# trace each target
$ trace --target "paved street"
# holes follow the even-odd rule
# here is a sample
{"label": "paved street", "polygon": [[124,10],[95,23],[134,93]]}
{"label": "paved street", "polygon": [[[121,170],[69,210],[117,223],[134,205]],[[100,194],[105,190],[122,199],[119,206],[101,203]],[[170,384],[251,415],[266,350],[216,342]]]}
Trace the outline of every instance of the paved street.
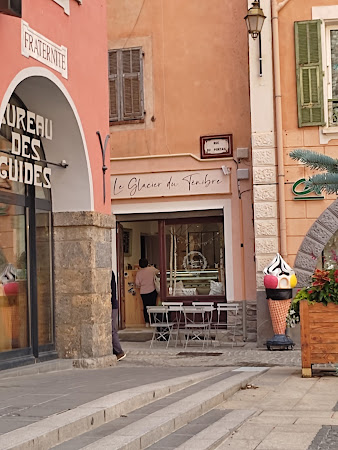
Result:
{"label": "paved street", "polygon": [[[168,349],[159,344],[150,350],[148,342],[122,342],[128,356],[114,368],[85,370],[77,369],[0,379],[0,435],[20,429],[20,434],[24,435],[26,426],[54,416],[61,417],[64,412],[100,398],[106,398],[112,393],[120,394],[130,388],[173,380],[178,377],[189,376],[215,369],[229,371],[240,366],[242,371],[261,367],[266,368],[267,372],[257,375],[254,381],[212,409],[204,419],[198,419],[189,426],[178,430],[151,446],[154,449],[186,448],[185,439],[192,439],[191,430],[207,433],[210,425],[217,427],[217,420],[229,420],[233,414],[249,411],[249,417],[219,445],[218,449],[250,450],[336,450],[338,446],[337,436],[338,424],[338,380],[333,371],[316,371],[312,379],[301,379],[300,351],[270,351],[255,348],[253,344],[235,347],[208,348],[204,349],[193,347],[185,349],[172,347]],[[72,444],[65,443],[64,448],[72,448]],[[218,379],[227,378],[220,373]]]}

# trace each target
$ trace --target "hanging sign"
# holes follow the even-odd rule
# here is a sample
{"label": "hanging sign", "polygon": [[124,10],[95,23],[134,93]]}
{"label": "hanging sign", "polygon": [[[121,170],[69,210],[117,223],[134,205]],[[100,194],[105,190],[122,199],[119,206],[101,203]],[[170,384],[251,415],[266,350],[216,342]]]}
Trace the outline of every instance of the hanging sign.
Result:
{"label": "hanging sign", "polygon": [[67,48],[63,46],[59,46],[29,27],[28,23],[22,21],[21,34],[21,54],[28,58],[31,57],[60,73],[64,78],[68,79],[68,71]]}
{"label": "hanging sign", "polygon": [[160,197],[178,196],[208,194],[230,194],[230,170],[226,176],[221,169],[209,169],[211,170],[164,172],[126,175],[111,175],[111,190],[112,198],[124,199],[133,198]]}
{"label": "hanging sign", "polygon": [[322,194],[321,196],[321,189],[317,188],[312,189],[311,187],[307,186],[307,181],[305,178],[301,178],[294,183],[292,187],[292,191],[294,195],[295,195],[294,200],[321,200],[325,198]]}
{"label": "hanging sign", "polygon": [[[11,131],[11,147],[10,152],[14,158],[9,155],[3,155],[0,151],[0,178],[36,186],[50,189],[51,185],[50,181],[51,169],[39,164],[41,151],[41,137],[52,141],[52,121],[39,115],[15,105],[8,104],[2,121],[2,125],[8,126]],[[21,157],[19,160],[15,157]]]}

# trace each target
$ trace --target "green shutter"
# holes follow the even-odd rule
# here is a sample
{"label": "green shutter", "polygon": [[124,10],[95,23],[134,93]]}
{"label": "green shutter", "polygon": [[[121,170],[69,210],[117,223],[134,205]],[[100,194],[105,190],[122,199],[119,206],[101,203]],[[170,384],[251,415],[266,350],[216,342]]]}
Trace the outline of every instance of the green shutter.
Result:
{"label": "green shutter", "polygon": [[122,80],[123,102],[122,106],[123,116],[123,120],[139,119],[143,118],[144,113],[143,108],[143,90],[142,67],[142,53],[140,48],[136,48],[132,49],[122,49]]}
{"label": "green shutter", "polygon": [[313,20],[315,21],[295,22],[295,39],[296,61],[297,92],[298,110],[298,123],[299,127],[309,126],[324,125],[323,77],[321,53],[321,20]]}

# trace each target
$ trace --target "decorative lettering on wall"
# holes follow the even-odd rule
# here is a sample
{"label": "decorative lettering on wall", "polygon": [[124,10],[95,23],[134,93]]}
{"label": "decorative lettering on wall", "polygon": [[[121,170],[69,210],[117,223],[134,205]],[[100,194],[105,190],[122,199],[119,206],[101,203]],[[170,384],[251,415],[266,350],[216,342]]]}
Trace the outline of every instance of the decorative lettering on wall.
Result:
{"label": "decorative lettering on wall", "polygon": [[322,194],[321,196],[321,192],[320,188],[317,188],[313,189],[307,185],[307,181],[305,178],[301,178],[294,183],[292,187],[292,191],[294,195],[295,195],[294,200],[321,200],[325,198]]}
{"label": "decorative lettering on wall", "polygon": [[28,23],[22,21],[21,32],[21,54],[28,58],[31,57],[50,67],[61,74],[64,78],[68,79],[68,67],[67,48],[63,46],[59,46],[29,27]]}
{"label": "decorative lettering on wall", "polygon": [[178,196],[208,194],[225,194],[230,193],[230,175],[224,175],[222,169],[212,169],[208,170],[171,172],[166,172],[126,175],[111,175],[111,190],[112,198],[137,198]]}
{"label": "decorative lettering on wall", "polygon": [[[53,130],[52,121],[39,115],[15,105],[8,104],[1,124],[6,125],[12,129],[11,133],[12,137],[11,139],[12,145],[10,151],[14,158],[0,154],[0,178],[45,188],[51,189],[50,177],[51,175],[51,169],[35,163],[40,161],[41,137],[52,141]],[[15,157],[22,157],[23,159],[18,159]]]}

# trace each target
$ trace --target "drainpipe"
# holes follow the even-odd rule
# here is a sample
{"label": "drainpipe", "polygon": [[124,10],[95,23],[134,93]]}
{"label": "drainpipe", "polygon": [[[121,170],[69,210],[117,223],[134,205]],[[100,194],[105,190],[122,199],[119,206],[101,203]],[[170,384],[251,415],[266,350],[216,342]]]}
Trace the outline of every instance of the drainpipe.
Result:
{"label": "drainpipe", "polygon": [[275,108],[276,128],[277,163],[278,181],[278,185],[279,203],[278,201],[280,223],[279,227],[280,235],[280,253],[286,261],[288,256],[287,249],[286,220],[285,195],[285,186],[284,159],[282,113],[282,101],[281,92],[280,69],[279,38],[278,13],[290,0],[285,0],[278,4],[277,0],[272,0],[271,8],[272,10],[272,29],[273,51],[274,77]]}

